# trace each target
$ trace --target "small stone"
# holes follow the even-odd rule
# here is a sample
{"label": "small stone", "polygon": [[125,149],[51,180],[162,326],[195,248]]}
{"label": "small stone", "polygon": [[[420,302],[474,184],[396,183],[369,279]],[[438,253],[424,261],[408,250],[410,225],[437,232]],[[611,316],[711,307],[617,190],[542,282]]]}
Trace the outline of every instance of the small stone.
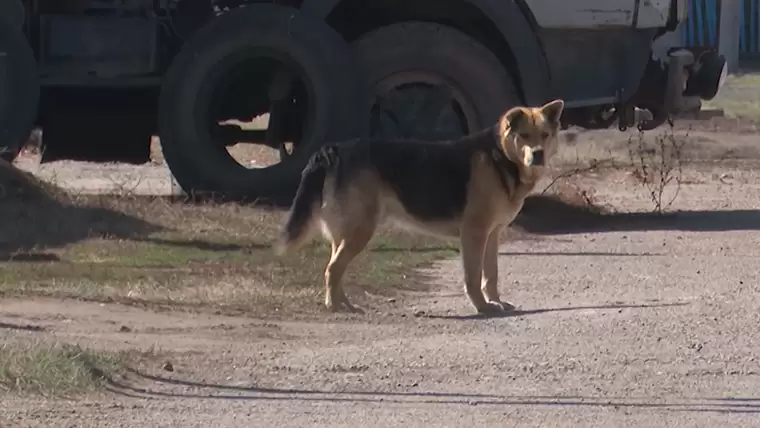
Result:
{"label": "small stone", "polygon": [[174,370],[172,363],[167,361],[163,364],[162,369],[166,371],[173,372]]}
{"label": "small stone", "polygon": [[132,330],[128,326],[124,325],[122,325],[119,330],[119,332],[131,332]]}

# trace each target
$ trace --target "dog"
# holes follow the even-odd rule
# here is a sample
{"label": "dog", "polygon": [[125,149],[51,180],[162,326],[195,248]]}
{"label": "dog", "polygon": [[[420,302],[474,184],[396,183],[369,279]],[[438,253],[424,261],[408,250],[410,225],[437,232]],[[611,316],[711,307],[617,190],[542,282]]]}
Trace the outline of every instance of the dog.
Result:
{"label": "dog", "polygon": [[291,207],[274,248],[278,255],[293,251],[307,242],[318,228],[331,244],[331,254],[324,273],[326,307],[333,311],[364,312],[349,301],[342,288],[342,279],[349,264],[366,246],[382,221],[392,221],[397,226],[436,236],[458,238],[464,270],[465,293],[477,312],[487,314],[515,310],[513,303],[500,300],[498,288],[498,251],[500,231],[515,219],[528,195],[548,170],[550,160],[558,150],[558,134],[565,101],[557,99],[538,107],[517,106],[506,111],[493,126],[453,141],[363,138],[325,145],[311,157],[301,176],[301,180]]}

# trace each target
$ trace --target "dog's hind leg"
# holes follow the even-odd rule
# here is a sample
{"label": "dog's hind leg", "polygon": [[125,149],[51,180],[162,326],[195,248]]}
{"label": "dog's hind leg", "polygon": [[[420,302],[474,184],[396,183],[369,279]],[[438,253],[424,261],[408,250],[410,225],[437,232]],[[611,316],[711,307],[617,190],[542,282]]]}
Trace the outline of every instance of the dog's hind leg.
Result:
{"label": "dog's hind leg", "polygon": [[331,257],[325,271],[325,306],[331,311],[336,312],[343,308],[351,312],[362,313],[362,309],[351,304],[342,287],[342,280],[348,266],[353,259],[364,249],[374,233],[375,225],[368,226],[363,226],[349,235],[344,237],[338,242],[333,242]]}
{"label": "dog's hind leg", "polygon": [[350,263],[358,254],[362,252],[372,237],[380,220],[378,184],[374,175],[366,173],[357,176],[342,188],[338,188],[336,193],[328,194],[322,214],[322,226],[323,234],[330,239],[332,247],[331,256],[324,273],[325,287],[325,306],[334,313],[343,309],[353,312],[362,312],[362,310],[352,305],[344,293],[342,285],[343,277]]}
{"label": "dog's hind leg", "polygon": [[498,288],[498,253],[500,233],[504,228],[500,226],[496,226],[491,232],[487,239],[483,260],[483,274],[482,291],[486,300],[491,303],[499,304],[505,311],[510,311],[516,309],[513,304],[500,300]]}

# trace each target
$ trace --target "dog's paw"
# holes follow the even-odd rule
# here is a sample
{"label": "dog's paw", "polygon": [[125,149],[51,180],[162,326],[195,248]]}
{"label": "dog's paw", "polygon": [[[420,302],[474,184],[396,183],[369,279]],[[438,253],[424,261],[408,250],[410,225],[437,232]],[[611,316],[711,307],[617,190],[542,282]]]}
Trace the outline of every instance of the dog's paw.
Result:
{"label": "dog's paw", "polygon": [[492,302],[488,301],[490,302],[485,302],[485,304],[477,308],[478,313],[489,315],[498,314],[504,312],[504,309],[500,302]]}
{"label": "dog's paw", "polygon": [[516,306],[510,302],[498,300],[496,301],[489,301],[490,304],[494,304],[499,305],[502,309],[503,311],[508,312],[516,310]]}
{"label": "dog's paw", "polygon": [[353,305],[349,303],[336,304],[331,302],[332,303],[326,303],[325,306],[330,312],[337,313],[348,313],[361,314],[365,314],[365,310],[358,306]]}

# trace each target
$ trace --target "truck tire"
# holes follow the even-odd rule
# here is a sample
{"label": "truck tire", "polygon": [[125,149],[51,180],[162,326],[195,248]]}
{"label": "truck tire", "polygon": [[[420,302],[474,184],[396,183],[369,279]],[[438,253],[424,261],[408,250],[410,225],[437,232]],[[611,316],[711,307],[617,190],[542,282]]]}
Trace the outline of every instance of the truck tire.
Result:
{"label": "truck tire", "polygon": [[[368,121],[362,117],[363,96],[356,62],[349,45],[325,23],[300,13],[297,9],[271,4],[253,4],[222,14],[211,21],[188,40],[174,59],[164,79],[159,102],[159,133],[164,156],[179,185],[188,193],[216,193],[227,197],[264,200],[289,204],[295,193],[302,170],[311,154],[326,142],[359,136]],[[212,102],[210,92],[216,84],[216,77],[246,58],[286,57],[295,65],[305,86],[310,88],[308,127],[296,150],[282,162],[265,168],[249,169],[239,164],[221,147],[213,142],[205,110]]]}
{"label": "truck tire", "polygon": [[0,141],[0,156],[7,161],[12,161],[17,155],[30,134],[37,116],[40,88],[35,58],[30,46],[22,33],[13,25],[4,21],[0,21],[0,95]]}
{"label": "truck tire", "polygon": [[[366,91],[371,101],[371,133],[376,136],[430,139],[454,139],[494,124],[505,110],[520,103],[520,99],[510,74],[492,52],[476,40],[461,31],[441,24],[411,21],[384,26],[364,35],[353,43],[366,81]],[[408,86],[421,84],[428,85],[426,89],[417,90]],[[418,105],[427,106],[420,111]]]}
{"label": "truck tire", "polygon": [[22,28],[25,18],[25,10],[24,6],[20,0],[0,0],[0,21],[4,21],[20,31]]}

